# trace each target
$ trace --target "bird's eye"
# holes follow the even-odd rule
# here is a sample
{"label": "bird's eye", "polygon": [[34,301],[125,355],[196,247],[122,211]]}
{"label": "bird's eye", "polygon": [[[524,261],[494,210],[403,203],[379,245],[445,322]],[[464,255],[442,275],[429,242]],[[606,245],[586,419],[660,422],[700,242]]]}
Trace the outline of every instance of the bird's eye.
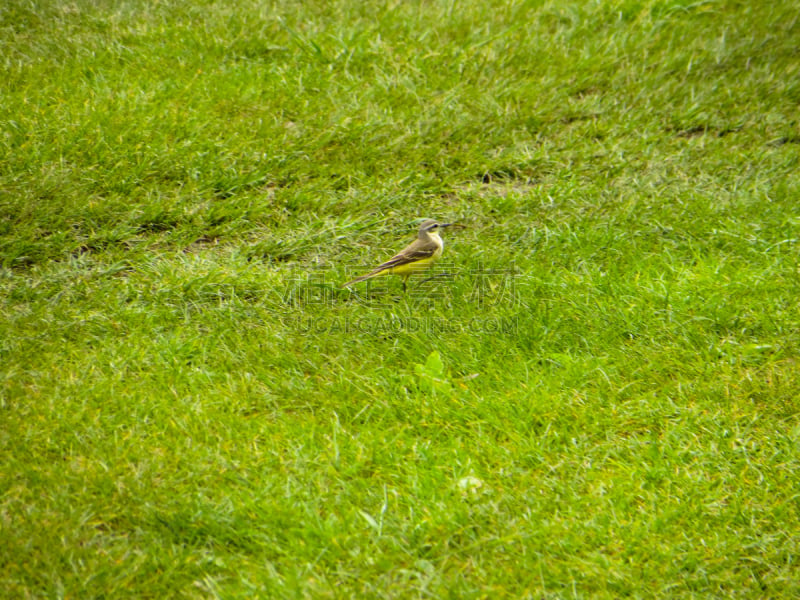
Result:
{"label": "bird's eye", "polygon": [[439,225],[437,224],[433,224],[432,227],[432,229],[438,228]]}

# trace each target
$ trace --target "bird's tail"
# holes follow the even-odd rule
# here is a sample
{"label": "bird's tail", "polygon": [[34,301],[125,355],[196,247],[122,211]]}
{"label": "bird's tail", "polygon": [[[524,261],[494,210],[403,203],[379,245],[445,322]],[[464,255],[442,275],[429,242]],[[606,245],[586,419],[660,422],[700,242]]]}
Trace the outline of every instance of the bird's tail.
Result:
{"label": "bird's tail", "polygon": [[343,284],[342,287],[347,287],[351,285],[371,278],[381,274],[385,272],[385,269],[377,269],[362,276],[356,278]]}

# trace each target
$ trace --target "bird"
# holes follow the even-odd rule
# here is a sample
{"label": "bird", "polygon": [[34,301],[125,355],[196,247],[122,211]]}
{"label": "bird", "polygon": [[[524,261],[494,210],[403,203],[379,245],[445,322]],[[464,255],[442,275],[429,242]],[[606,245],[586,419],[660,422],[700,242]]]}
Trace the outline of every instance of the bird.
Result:
{"label": "bird", "polygon": [[412,275],[428,268],[441,256],[444,245],[439,232],[443,228],[452,226],[452,223],[441,223],[432,219],[426,219],[419,225],[418,238],[397,254],[368,273],[345,283],[342,287],[347,287],[353,284],[384,274],[396,274],[402,278],[403,289],[405,292],[408,278]]}

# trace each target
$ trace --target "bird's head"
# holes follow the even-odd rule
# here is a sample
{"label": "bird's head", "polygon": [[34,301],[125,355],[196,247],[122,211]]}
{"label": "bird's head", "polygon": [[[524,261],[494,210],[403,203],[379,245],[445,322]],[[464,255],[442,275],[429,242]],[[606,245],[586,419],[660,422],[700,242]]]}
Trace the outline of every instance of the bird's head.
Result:
{"label": "bird's head", "polygon": [[451,226],[451,223],[441,223],[435,220],[431,219],[426,219],[420,224],[419,229],[419,234],[426,233],[435,233],[439,231],[439,229]]}

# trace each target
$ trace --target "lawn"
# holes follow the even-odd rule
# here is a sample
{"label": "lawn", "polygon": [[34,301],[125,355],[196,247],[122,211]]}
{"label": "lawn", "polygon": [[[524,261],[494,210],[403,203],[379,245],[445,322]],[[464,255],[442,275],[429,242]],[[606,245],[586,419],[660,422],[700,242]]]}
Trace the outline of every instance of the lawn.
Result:
{"label": "lawn", "polygon": [[[0,9],[0,587],[7,598],[442,598],[797,597],[800,592],[800,15],[794,2],[650,0],[575,1],[237,2],[6,0]],[[445,253],[433,271],[410,279],[407,293],[392,276],[340,287],[407,245],[425,216],[460,224],[444,231]]]}

